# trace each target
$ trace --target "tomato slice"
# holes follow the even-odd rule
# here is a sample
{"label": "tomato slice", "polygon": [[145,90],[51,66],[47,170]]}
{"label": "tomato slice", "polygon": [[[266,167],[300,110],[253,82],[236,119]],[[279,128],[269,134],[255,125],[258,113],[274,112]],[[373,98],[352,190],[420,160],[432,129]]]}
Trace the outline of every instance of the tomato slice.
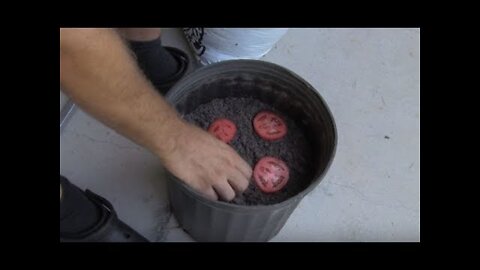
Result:
{"label": "tomato slice", "polygon": [[285,162],[274,157],[269,156],[265,156],[259,160],[255,166],[253,173],[254,179],[257,185],[263,192],[267,193],[271,193],[276,192],[282,189],[287,183],[289,179],[289,170]]}
{"label": "tomato slice", "polygon": [[286,135],[287,131],[287,127],[285,123],[281,117],[269,111],[261,111],[254,117],[253,124],[254,128],[256,132],[261,138],[265,140],[272,141],[280,139]]}
{"label": "tomato slice", "polygon": [[236,125],[231,121],[225,118],[220,118],[215,121],[209,126],[208,131],[210,133],[216,137],[217,138],[226,143],[229,143],[234,137],[236,133],[237,129]]}

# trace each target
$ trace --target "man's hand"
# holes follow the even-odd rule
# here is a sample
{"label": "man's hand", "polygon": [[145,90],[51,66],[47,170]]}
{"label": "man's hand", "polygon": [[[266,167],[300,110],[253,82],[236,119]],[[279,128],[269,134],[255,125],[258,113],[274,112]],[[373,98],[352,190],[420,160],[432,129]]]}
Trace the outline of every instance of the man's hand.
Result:
{"label": "man's hand", "polygon": [[161,155],[163,165],[174,175],[210,199],[215,200],[219,197],[226,201],[230,201],[235,197],[235,193],[242,193],[248,186],[252,171],[251,167],[227,144],[221,141],[199,128],[190,124],[183,122],[179,127],[175,142],[169,151]]}

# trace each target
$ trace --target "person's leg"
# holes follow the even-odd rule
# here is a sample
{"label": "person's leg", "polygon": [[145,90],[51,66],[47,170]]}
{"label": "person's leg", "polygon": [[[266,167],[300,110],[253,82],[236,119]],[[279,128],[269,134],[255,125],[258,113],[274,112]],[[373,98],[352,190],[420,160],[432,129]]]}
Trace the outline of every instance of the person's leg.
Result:
{"label": "person's leg", "polygon": [[177,81],[182,76],[185,69],[184,64],[175,52],[168,48],[162,46],[161,41],[161,28],[119,28],[117,30],[121,36],[127,40],[130,47],[137,59],[138,64],[148,78],[158,90],[165,94],[168,89],[171,86],[170,81]]}

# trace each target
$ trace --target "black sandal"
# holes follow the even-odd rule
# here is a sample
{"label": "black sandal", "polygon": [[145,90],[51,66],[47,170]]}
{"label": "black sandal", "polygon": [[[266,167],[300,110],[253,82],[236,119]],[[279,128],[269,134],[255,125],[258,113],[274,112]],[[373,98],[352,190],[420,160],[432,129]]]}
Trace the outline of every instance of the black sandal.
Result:
{"label": "black sandal", "polygon": [[182,78],[186,72],[188,68],[189,64],[189,59],[187,54],[181,50],[177,48],[171,47],[164,47],[165,49],[171,53],[171,54],[176,60],[179,66],[179,67],[176,73],[174,74],[167,80],[154,86],[164,95],[166,95],[172,86]]}
{"label": "black sandal", "polygon": [[87,189],[84,194],[102,210],[102,216],[99,222],[90,230],[77,234],[71,234],[61,233],[60,238],[60,242],[149,242],[149,241],[125,223],[118,219],[117,215],[113,207],[109,201]]}

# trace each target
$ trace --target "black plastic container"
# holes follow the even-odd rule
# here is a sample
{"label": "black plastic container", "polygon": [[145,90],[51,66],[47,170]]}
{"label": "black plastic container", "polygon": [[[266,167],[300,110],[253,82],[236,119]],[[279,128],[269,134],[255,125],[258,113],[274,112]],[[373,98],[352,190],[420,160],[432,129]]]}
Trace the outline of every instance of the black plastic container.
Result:
{"label": "black plastic container", "polygon": [[318,185],[327,171],[334,157],[337,139],[336,129],[333,117],[325,102],[311,85],[294,73],[280,66],[267,62],[255,60],[233,60],[213,64],[201,68],[186,76],[174,86],[166,96],[167,100],[176,107],[182,115],[188,114],[198,106],[208,102],[215,98],[236,97],[253,97],[273,106],[280,111],[288,115],[303,125],[306,131],[306,135],[312,144],[314,156],[315,170],[309,186],[298,194],[278,204],[253,206],[237,205],[219,201],[210,201],[172,175],[168,173],[168,191],[173,212],[182,227],[197,241],[267,241],[277,234],[284,225],[291,214],[305,195]]}

